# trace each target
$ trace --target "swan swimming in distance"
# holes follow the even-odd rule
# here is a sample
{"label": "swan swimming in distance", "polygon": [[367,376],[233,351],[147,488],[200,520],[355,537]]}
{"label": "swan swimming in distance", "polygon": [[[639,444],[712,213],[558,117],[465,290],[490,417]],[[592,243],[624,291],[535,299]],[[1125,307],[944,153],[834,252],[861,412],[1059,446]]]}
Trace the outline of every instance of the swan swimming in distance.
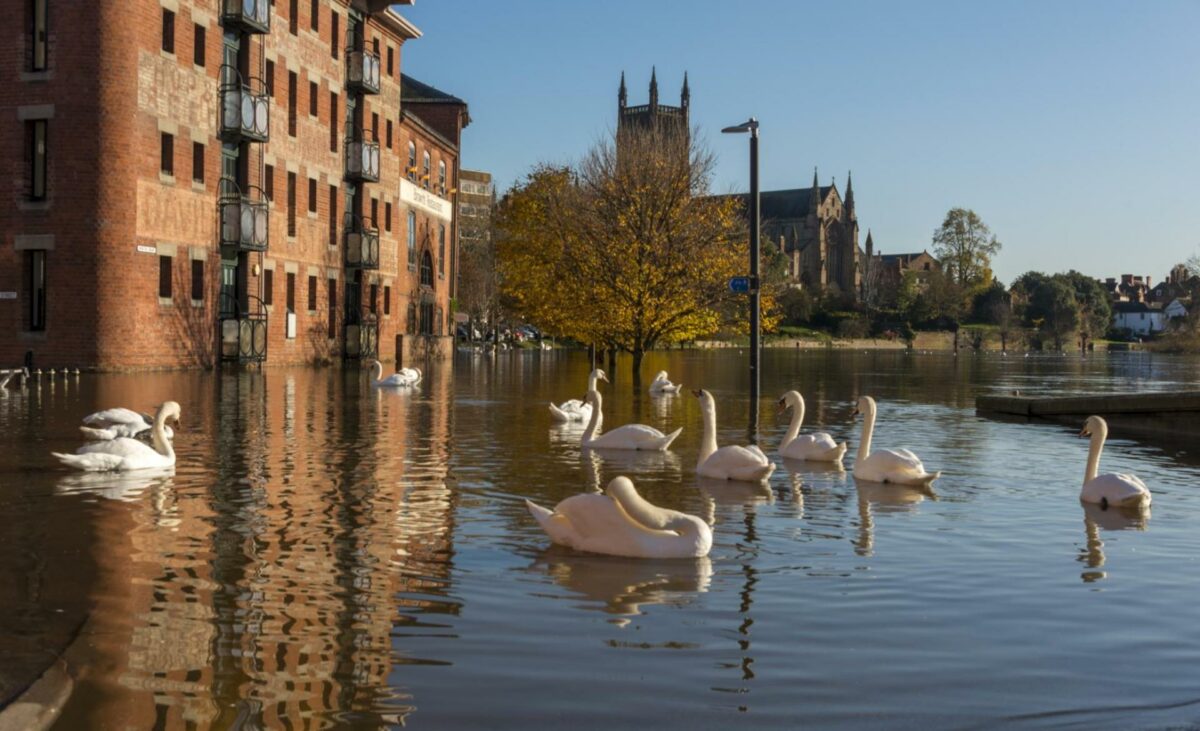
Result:
{"label": "swan swimming in distance", "polygon": [[157,411],[152,430],[153,447],[135,439],[125,437],[86,445],[78,449],[75,454],[52,453],[62,464],[82,470],[94,472],[107,471],[127,471],[170,467],[175,464],[176,458],[171,442],[166,436],[165,422],[170,419],[178,423],[181,411],[179,403],[168,401],[161,405]]}
{"label": "swan swimming in distance", "polygon": [[387,378],[383,378],[383,364],[377,360],[373,360],[371,365],[372,373],[371,385],[375,387],[411,387],[417,385],[421,379],[421,372],[414,368],[403,368]]}
{"label": "swan swimming in distance", "polygon": [[876,403],[871,396],[862,396],[858,401],[852,416],[864,415],[864,424],[860,444],[853,470],[854,477],[866,481],[914,486],[928,486],[940,476],[941,472],[927,473],[921,461],[913,452],[906,449],[886,449],[871,453],[871,443],[876,417]]}
{"label": "swan swimming in distance", "polygon": [[785,393],[778,403],[780,414],[791,408],[792,415],[788,430],[779,447],[778,452],[781,457],[801,460],[840,463],[848,447],[847,442],[836,443],[830,434],[822,432],[803,435],[798,435],[805,415],[805,403],[801,394],[794,390]]}
{"label": "swan swimming in distance", "polygon": [[[579,399],[571,399],[560,405],[549,404],[552,420],[558,422],[571,422],[575,421],[587,423],[591,418],[592,406]],[[598,381],[610,382],[602,369],[596,368],[588,375],[588,392],[596,390]]]}
{"label": "swan swimming in distance", "polygon": [[[139,413],[127,408],[118,407],[96,412],[85,417],[80,430],[87,440],[105,441],[121,438],[129,438],[136,437],[152,428],[154,419],[149,415]],[[164,427],[166,438],[171,439],[174,435],[171,427]]]}
{"label": "swan swimming in distance", "polygon": [[649,387],[649,392],[655,395],[679,393],[682,387],[682,384],[674,384],[669,380],[667,371],[663,370],[658,372]]}
{"label": "swan swimming in distance", "polygon": [[716,436],[716,425],[715,402],[711,394],[704,390],[696,390],[692,393],[699,399],[703,420],[703,434],[696,468],[698,476],[717,479],[758,482],[767,480],[776,467],[756,444],[748,446],[730,445],[718,448]]}
{"label": "swan swimming in distance", "polygon": [[712,533],[708,525],[698,517],[655,506],[640,496],[629,477],[618,476],[609,483],[604,494],[587,493],[573,496],[562,501],[551,511],[525,500],[526,507],[553,542],[578,550],[609,555],[640,558],[694,558],[707,556],[712,546]]}
{"label": "swan swimming in distance", "polygon": [[1108,432],[1107,423],[1102,417],[1093,415],[1089,417],[1080,433],[1080,437],[1090,437],[1090,446],[1083,485],[1080,494],[1080,500],[1086,503],[1098,504],[1103,508],[1112,507],[1148,507],[1151,502],[1151,494],[1143,481],[1134,475],[1117,473],[1097,474],[1099,461]]}
{"label": "swan swimming in distance", "polygon": [[581,445],[586,448],[621,449],[628,450],[665,451],[681,432],[682,428],[666,435],[652,427],[640,424],[628,424],[602,434],[597,434],[602,418],[602,398],[598,390],[590,390],[586,398],[593,410],[590,420],[581,440]]}

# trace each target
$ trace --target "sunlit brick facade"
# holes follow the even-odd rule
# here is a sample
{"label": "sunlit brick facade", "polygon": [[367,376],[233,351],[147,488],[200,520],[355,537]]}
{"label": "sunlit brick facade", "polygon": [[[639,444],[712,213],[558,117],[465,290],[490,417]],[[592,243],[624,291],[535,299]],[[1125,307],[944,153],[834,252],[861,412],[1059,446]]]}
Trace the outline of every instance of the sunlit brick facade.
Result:
{"label": "sunlit brick facade", "polygon": [[[412,358],[450,353],[448,332],[458,233],[453,217],[460,129],[468,122],[465,102],[446,95],[424,113],[436,135],[414,131],[402,103],[401,48],[422,34],[388,4],[372,0],[100,0],[88,4],[51,0],[0,0],[14,27],[2,61],[0,156],[7,168],[0,213],[0,364],[15,365],[31,355],[36,366],[122,369]],[[421,257],[413,266],[408,251],[410,210],[419,224],[432,206],[450,212],[425,249],[435,278],[422,283]],[[408,193],[408,140],[436,161],[432,177],[417,181],[422,200]],[[438,164],[446,168],[445,184],[438,186]]]}

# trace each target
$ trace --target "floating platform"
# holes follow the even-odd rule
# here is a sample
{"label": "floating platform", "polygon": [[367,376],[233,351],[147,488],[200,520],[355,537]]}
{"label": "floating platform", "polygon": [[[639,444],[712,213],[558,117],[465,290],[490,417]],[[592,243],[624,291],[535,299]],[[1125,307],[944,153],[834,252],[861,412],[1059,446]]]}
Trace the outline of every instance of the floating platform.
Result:
{"label": "floating platform", "polygon": [[1195,439],[1200,437],[1200,390],[1142,393],[1115,393],[1054,397],[1010,395],[988,395],[976,397],[976,411],[981,414],[1044,420],[1081,426],[1088,416],[1097,415],[1104,417],[1113,432],[1143,435],[1174,439]]}

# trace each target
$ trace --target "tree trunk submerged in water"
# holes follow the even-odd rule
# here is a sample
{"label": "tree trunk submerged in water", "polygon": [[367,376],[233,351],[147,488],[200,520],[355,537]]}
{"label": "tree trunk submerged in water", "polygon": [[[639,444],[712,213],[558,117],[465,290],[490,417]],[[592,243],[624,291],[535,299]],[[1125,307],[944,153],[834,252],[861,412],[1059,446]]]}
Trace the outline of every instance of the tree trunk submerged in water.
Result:
{"label": "tree trunk submerged in water", "polygon": [[636,347],[631,351],[632,359],[632,364],[631,368],[632,382],[635,390],[640,391],[642,382],[641,375],[641,368],[645,352],[642,348]]}

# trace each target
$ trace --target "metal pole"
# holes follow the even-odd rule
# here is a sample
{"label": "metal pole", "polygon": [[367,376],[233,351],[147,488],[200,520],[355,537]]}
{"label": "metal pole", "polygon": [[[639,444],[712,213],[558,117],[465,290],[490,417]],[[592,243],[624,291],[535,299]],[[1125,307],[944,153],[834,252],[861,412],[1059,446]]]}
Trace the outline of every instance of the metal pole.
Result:
{"label": "metal pole", "polygon": [[759,403],[760,399],[760,320],[761,316],[760,285],[760,212],[758,158],[758,126],[754,119],[750,132],[750,259],[750,276],[751,280],[750,307],[750,414],[749,436],[751,444],[758,444]]}

